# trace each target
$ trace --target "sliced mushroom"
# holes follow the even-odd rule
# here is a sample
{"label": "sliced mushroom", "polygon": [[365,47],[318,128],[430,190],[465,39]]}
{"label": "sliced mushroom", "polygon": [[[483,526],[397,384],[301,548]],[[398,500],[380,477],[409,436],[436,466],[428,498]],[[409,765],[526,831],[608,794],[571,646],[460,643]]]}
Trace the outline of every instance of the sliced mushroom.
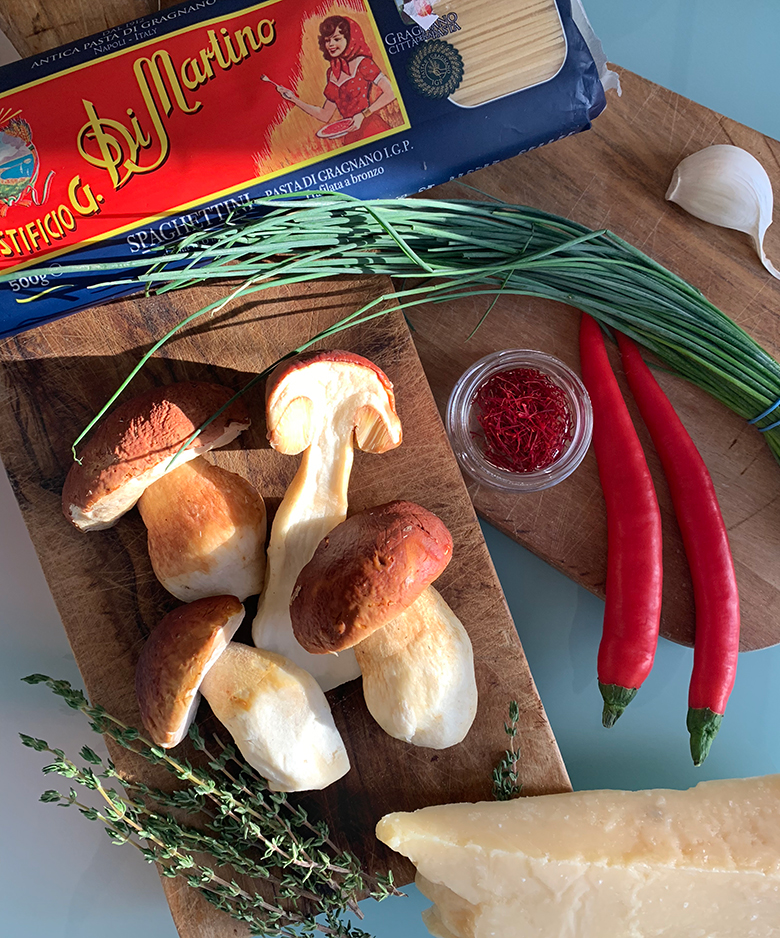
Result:
{"label": "sliced mushroom", "polygon": [[364,696],[370,713],[389,735],[420,746],[442,750],[463,740],[472,724],[478,707],[472,647],[463,625],[431,585],[452,558],[452,538],[443,522],[425,509],[410,502],[396,501],[352,516],[326,536],[298,578],[291,608],[291,620],[295,636],[308,651],[320,655],[353,647],[363,675]]}
{"label": "sliced mushroom", "polygon": [[120,517],[133,507],[145,488],[175,466],[215,448],[227,445],[249,426],[250,420],[243,402],[235,401],[209,424],[172,463],[172,459],[195,431],[229,401],[234,392],[219,385],[194,382],[183,382],[153,389],[122,404],[103,421],[85,445],[78,463],[74,463],[67,476],[62,495],[63,512],[72,523],[82,530],[98,530],[112,526]]}
{"label": "sliced mushroom", "polygon": [[168,591],[185,602],[218,594],[232,594],[242,601],[261,592],[264,581],[266,561],[265,555],[266,515],[263,499],[252,485],[242,477],[212,464],[204,458],[199,457],[175,468],[147,488],[138,500],[138,508],[147,528],[149,556],[156,576]]}
{"label": "sliced mushroom", "polygon": [[311,676],[281,656],[230,641],[245,613],[242,604],[233,596],[221,596],[202,599],[181,607],[164,617],[149,637],[139,659],[136,674],[136,689],[143,722],[155,743],[167,749],[180,743],[192,722],[201,694],[207,698],[217,719],[225,725],[247,762],[260,772],[274,791],[305,791],[325,788],[350,770],[347,754],[322,690]]}
{"label": "sliced mushroom", "polygon": [[353,652],[325,657],[308,654],[299,644],[292,633],[289,606],[298,573],[311,558],[321,539],[346,517],[348,484],[353,458],[353,442],[366,452],[383,453],[399,445],[402,437],[400,421],[396,413],[392,384],[379,368],[361,356],[335,350],[302,356],[280,367],[270,378],[267,393],[267,417],[269,441],[277,451],[291,455],[305,449],[301,464],[280,505],[272,525],[267,560],[266,585],[252,629],[254,645],[282,654],[313,674],[325,691],[361,675]]}

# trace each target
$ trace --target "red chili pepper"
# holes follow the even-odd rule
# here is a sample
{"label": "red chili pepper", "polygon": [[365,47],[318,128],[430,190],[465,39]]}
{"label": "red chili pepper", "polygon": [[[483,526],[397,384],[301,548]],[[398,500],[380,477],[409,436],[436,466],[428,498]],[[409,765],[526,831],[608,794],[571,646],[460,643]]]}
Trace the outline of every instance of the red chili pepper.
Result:
{"label": "red chili pepper", "polygon": [[687,724],[691,737],[691,752],[696,766],[703,762],[718,731],[735,679],[739,647],[740,615],[738,591],[728,536],[711,477],[699,452],[667,397],[643,360],[636,343],[619,333],[617,337],[628,383],[656,448],[667,480],[691,573],[696,617],[693,671],[690,685]]}
{"label": "red chili pepper", "polygon": [[579,330],[582,377],[593,404],[593,443],[607,514],[608,550],[605,617],[598,657],[599,688],[604,699],[603,724],[611,727],[632,699],[651,670],[657,645],[662,597],[662,549],[661,518],[654,486],[642,447],[609,362],[600,326],[585,313]]}

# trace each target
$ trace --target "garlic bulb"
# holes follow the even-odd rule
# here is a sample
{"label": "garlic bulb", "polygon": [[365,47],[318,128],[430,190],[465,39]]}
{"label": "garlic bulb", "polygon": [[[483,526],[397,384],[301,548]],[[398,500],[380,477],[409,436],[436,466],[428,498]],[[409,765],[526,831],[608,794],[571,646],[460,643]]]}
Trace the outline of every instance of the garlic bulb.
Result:
{"label": "garlic bulb", "polygon": [[665,199],[675,202],[691,214],[710,223],[744,232],[750,235],[763,265],[773,277],[780,279],[780,273],[768,259],[763,248],[765,232],[772,221],[773,195],[770,179],[760,162],[744,149],[730,145],[713,145],[686,157],[675,170]]}

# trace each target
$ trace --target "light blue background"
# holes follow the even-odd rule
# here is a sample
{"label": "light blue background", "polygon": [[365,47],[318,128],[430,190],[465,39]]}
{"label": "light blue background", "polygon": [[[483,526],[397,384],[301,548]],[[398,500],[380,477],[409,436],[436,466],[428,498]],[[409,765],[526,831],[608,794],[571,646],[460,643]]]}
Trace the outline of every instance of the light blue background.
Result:
{"label": "light blue background", "polygon": [[639,0],[583,0],[586,11],[609,59],[647,78],[775,138],[780,139],[780,105],[777,100],[780,81],[780,11],[776,0]]}
{"label": "light blue background", "polygon": [[[173,938],[176,934],[154,869],[145,865],[131,848],[114,848],[97,825],[90,825],[73,812],[37,804],[38,793],[50,785],[40,773],[44,758],[20,747],[15,734],[21,730],[73,751],[97,738],[82,728],[79,718],[42,689],[19,684],[20,676],[37,670],[78,682],[78,673],[4,473],[0,479],[0,586],[3,644],[0,666],[1,795],[0,935],[45,935],[49,938]],[[603,604],[486,524],[484,531],[536,681],[575,788],[687,787],[704,779],[780,772],[780,744],[776,727],[780,710],[780,647],[743,656],[726,719],[705,766],[697,770],[691,765],[684,721],[692,652],[662,640],[653,672],[624,717],[609,731],[602,729],[594,669]],[[651,3],[622,0],[586,0],[586,8],[610,60],[779,139],[780,5],[774,0],[655,0]],[[412,886],[408,899],[365,904],[365,928],[380,938],[426,938],[418,912],[427,904]]]}

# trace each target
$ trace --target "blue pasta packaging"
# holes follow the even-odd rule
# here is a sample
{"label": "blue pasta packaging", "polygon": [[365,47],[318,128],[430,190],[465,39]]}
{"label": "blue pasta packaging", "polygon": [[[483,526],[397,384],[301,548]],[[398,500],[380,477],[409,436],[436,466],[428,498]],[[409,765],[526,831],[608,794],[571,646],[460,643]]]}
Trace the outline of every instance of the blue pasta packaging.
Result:
{"label": "blue pasta packaging", "polygon": [[127,284],[97,287],[83,265],[138,260],[194,230],[221,225],[234,214],[257,209],[256,199],[324,191],[344,192],[361,199],[404,197],[587,128],[605,106],[605,89],[616,84],[578,0],[273,0],[252,4],[234,0],[196,0],[0,69],[0,336],[9,336],[133,290]]}

